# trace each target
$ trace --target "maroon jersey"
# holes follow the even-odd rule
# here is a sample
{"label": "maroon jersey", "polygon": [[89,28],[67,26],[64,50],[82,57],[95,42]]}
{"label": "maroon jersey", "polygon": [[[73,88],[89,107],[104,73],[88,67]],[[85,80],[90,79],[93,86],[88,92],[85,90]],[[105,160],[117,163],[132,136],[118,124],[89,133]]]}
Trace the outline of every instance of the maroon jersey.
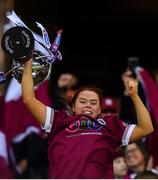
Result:
{"label": "maroon jersey", "polygon": [[[3,113],[0,108],[0,121],[3,114],[3,125],[6,131],[6,135],[8,144],[11,145],[12,142],[15,137],[17,143],[17,138],[19,142],[20,141],[25,137],[32,132],[34,132],[38,134],[41,130],[40,124],[36,122],[33,116],[29,111],[25,104],[24,105],[23,100],[21,94],[21,85],[13,78],[10,83],[5,97],[3,111]],[[48,81],[46,81],[34,89],[37,98],[50,107],[51,103],[48,93]],[[1,102],[0,100],[0,106],[2,101]]]}
{"label": "maroon jersey", "polygon": [[131,134],[135,126],[135,125],[126,126],[123,122],[113,115],[107,115],[104,119],[102,118],[94,119],[86,115],[69,116],[66,111],[55,111],[47,107],[47,112],[46,123],[44,128],[48,133],[50,130],[49,145],[48,154],[50,165],[49,174],[50,178],[67,178],[65,179],[74,178],[110,178],[114,178],[113,171],[113,159],[115,155],[117,147],[122,144],[124,145],[129,143],[128,142]]}

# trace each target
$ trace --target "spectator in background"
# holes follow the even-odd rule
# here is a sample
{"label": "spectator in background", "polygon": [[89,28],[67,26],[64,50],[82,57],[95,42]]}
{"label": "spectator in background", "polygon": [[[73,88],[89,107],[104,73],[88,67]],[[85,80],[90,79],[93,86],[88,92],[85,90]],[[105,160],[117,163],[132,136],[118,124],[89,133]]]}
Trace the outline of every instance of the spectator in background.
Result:
{"label": "spectator in background", "polygon": [[113,162],[113,166],[115,179],[129,179],[128,173],[128,169],[125,159],[123,155],[119,154],[114,160]]}
{"label": "spectator in background", "polygon": [[138,173],[141,173],[146,170],[150,170],[155,171],[153,168],[153,164],[151,162],[152,158],[147,151],[146,148],[145,144],[140,141],[137,141],[137,142],[130,144],[126,147],[125,153],[125,157],[129,170],[129,174],[131,178],[135,178]]}
{"label": "spectator in background", "polygon": [[109,114],[113,113],[114,114],[118,115],[118,103],[116,99],[112,97],[108,96],[106,97],[104,97],[102,101],[101,108],[102,106],[102,114],[103,116]]}
{"label": "spectator in background", "polygon": [[[29,112],[27,108],[23,102],[21,94],[21,85],[13,77],[9,83],[8,88],[4,97],[0,99],[0,106],[2,106],[0,116],[0,120],[2,119],[4,129],[6,130],[6,135],[8,148],[13,171],[14,171],[14,178],[47,178],[48,169],[47,146],[47,140],[46,134],[35,120],[31,113]],[[51,106],[51,102],[50,98],[48,94],[48,81],[44,81],[40,86],[35,87],[35,93],[37,97],[47,104]]]}
{"label": "spectator in background", "polygon": [[68,104],[69,104],[78,86],[78,79],[74,74],[67,72],[68,73],[64,73],[60,74],[59,78],[58,78],[56,86],[54,87],[53,88],[52,92],[50,92],[52,99],[52,101],[54,109],[59,110],[63,109],[67,109],[69,110]]}
{"label": "spectator in background", "polygon": [[[138,67],[139,63],[139,61],[138,57],[129,57],[127,63],[127,67],[125,71],[126,72],[123,72],[121,76],[124,87],[125,87],[126,78],[131,77],[138,80],[138,93],[141,99],[146,106],[146,99],[144,90],[139,78],[138,77],[135,71],[135,68]],[[136,118],[136,114],[134,106],[126,90],[124,90],[121,100],[121,102],[120,115],[119,115],[121,119],[122,119],[127,123],[132,123],[136,124],[137,122]]]}
{"label": "spectator in background", "polygon": [[[4,127],[2,128],[5,129],[6,142],[7,146],[5,149],[7,149],[9,153],[9,161],[7,161],[8,166],[9,162],[13,172],[13,178],[47,178],[49,174],[43,175],[43,170],[47,172],[48,168],[48,161],[43,161],[48,159],[47,156],[47,139],[45,133],[39,125],[35,122],[33,117],[24,104],[21,95],[21,88],[19,83],[13,77],[10,72],[10,77],[5,81],[0,85],[0,127]],[[51,106],[50,98],[48,94],[47,85],[47,81],[42,84],[36,88],[35,92],[38,97],[44,102]],[[5,56],[1,48],[0,49],[0,71],[7,72],[10,68],[12,61],[8,60]],[[9,173],[7,173],[7,169],[1,167],[4,167],[3,164],[6,164],[6,160],[7,159],[1,156],[0,159],[0,178],[10,178]],[[16,25],[9,21],[7,21],[8,23],[0,27],[0,36],[10,28]],[[3,142],[0,137],[0,152],[2,148],[4,151]],[[5,3],[1,3],[1,5],[4,5],[1,10],[4,8],[5,10]],[[3,27],[3,33],[1,30]],[[13,8],[9,9],[12,10]]]}
{"label": "spectator in background", "polygon": [[[152,121],[153,125],[155,128],[154,132],[152,133],[144,139],[146,144],[147,149],[151,155],[153,159],[153,165],[155,169],[158,169],[158,158],[157,154],[158,150],[158,104],[158,89],[157,84],[153,79],[151,75],[148,71],[148,70],[143,67],[140,66],[138,62],[139,59],[137,57],[133,57],[133,59],[128,59],[133,63],[128,64],[127,69],[122,75],[122,79],[125,85],[125,82],[126,78],[131,77],[131,76],[138,80],[140,89],[139,87],[140,96],[142,100],[146,106],[150,114]],[[122,98],[120,118],[124,120],[127,123],[137,123],[136,118],[136,113],[132,104],[131,100],[126,91],[125,92],[123,98]]]}
{"label": "spectator in background", "polygon": [[15,159],[16,170],[15,177],[15,178],[26,179],[38,179],[48,178],[48,167],[47,148],[47,137],[43,137],[45,136],[43,134],[39,134],[36,132],[31,132],[27,131],[28,133],[26,136],[25,135],[25,133],[21,134],[21,138],[23,136],[25,136],[25,137],[21,140],[20,139],[19,141],[20,137],[14,138],[13,140],[12,147]]}

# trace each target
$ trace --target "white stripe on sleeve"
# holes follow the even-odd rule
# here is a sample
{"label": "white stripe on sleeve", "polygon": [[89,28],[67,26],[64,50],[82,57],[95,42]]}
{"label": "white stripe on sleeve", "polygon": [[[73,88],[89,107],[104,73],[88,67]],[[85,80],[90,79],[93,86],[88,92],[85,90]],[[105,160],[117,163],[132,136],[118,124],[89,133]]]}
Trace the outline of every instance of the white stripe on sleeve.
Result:
{"label": "white stripe on sleeve", "polygon": [[51,108],[47,106],[46,109],[46,117],[45,124],[43,129],[47,132],[49,133],[51,130],[53,122],[54,116],[54,109]]}
{"label": "white stripe on sleeve", "polygon": [[136,125],[132,124],[128,126],[127,127],[124,132],[122,140],[122,145],[128,145],[131,135]]}

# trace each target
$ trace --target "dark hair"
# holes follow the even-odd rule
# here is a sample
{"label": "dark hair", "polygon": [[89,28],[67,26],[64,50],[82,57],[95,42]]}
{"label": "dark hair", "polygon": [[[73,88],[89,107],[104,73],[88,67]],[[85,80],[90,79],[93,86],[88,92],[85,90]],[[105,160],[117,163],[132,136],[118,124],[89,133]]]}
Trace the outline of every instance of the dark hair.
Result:
{"label": "dark hair", "polygon": [[137,175],[135,178],[136,179],[158,179],[158,174],[155,173],[150,170],[146,170],[138,174]]}
{"label": "dark hair", "polygon": [[140,140],[136,141],[135,143],[139,149],[142,153],[144,157],[145,161],[145,169],[148,163],[149,159],[149,157],[150,157],[146,147],[145,143],[144,143]]}
{"label": "dark hair", "polygon": [[75,93],[75,94],[72,99],[71,104],[71,106],[74,104],[77,98],[80,93],[80,92],[88,90],[89,91],[95,92],[98,96],[100,104],[101,105],[103,97],[103,91],[99,88],[95,86],[89,85],[85,86],[83,86],[78,89]]}
{"label": "dark hair", "polygon": [[131,144],[135,144],[139,150],[140,150],[143,155],[145,162],[145,170],[148,163],[150,156],[147,150],[146,146],[144,142],[141,141],[143,140],[139,140],[134,142]]}

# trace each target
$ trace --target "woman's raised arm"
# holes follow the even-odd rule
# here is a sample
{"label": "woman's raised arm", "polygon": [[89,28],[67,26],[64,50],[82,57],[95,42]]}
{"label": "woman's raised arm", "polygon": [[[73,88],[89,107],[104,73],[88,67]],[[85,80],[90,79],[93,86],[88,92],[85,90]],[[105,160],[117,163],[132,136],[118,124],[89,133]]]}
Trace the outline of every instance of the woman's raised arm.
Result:
{"label": "woman's raised arm", "polygon": [[46,106],[41,102],[37,99],[36,99],[34,91],[34,85],[32,75],[32,59],[31,59],[26,62],[25,61],[23,75],[21,84],[22,86],[22,92],[23,100],[26,105],[37,121],[43,126],[44,126],[46,117]]}

